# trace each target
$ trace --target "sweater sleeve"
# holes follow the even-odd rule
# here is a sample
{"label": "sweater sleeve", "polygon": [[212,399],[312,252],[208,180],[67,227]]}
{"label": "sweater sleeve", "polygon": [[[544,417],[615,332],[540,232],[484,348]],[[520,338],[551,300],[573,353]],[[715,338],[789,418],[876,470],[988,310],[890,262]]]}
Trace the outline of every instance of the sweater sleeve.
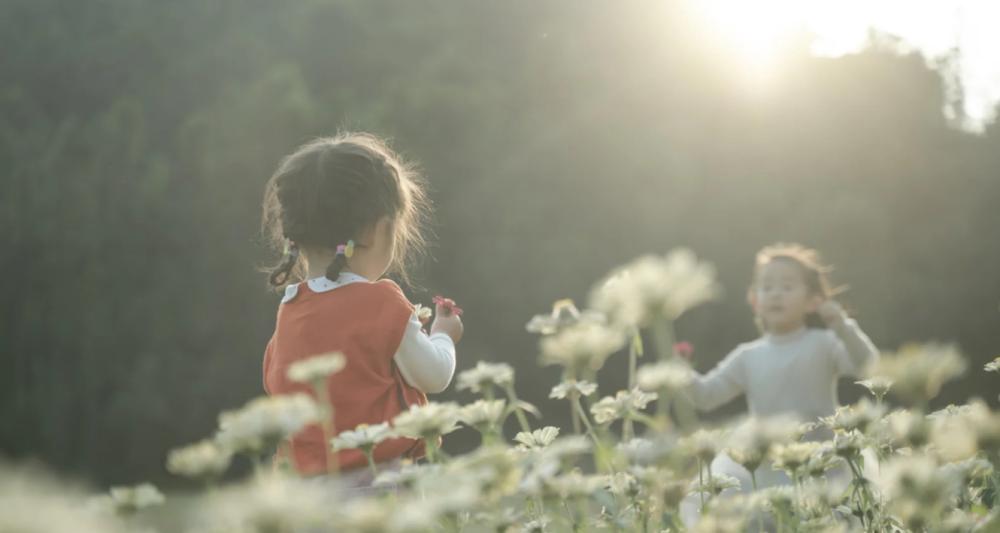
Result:
{"label": "sweater sleeve", "polygon": [[831,328],[833,332],[831,355],[834,360],[838,374],[846,376],[856,376],[863,370],[865,366],[878,357],[879,352],[867,335],[861,330],[856,321],[847,318],[841,325]]}
{"label": "sweater sleeve", "polygon": [[725,404],[745,392],[746,382],[745,359],[746,347],[740,346],[728,355],[712,370],[703,376],[695,373],[691,384],[687,390],[689,396],[698,410],[709,411]]}
{"label": "sweater sleeve", "polygon": [[421,331],[421,323],[414,312],[410,318],[400,346],[395,355],[394,360],[403,378],[412,386],[424,393],[439,393],[446,389],[452,378],[455,370],[455,345],[448,335],[441,333],[434,334],[429,337]]}

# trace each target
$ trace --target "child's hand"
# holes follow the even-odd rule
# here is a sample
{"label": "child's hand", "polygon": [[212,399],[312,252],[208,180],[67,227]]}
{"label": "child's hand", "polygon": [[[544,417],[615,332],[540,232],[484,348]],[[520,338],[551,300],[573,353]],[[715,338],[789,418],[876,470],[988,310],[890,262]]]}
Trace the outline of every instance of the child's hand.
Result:
{"label": "child's hand", "polygon": [[817,312],[821,318],[828,327],[838,326],[844,323],[847,317],[846,313],[841,305],[835,301],[831,300],[827,300],[819,305]]}
{"label": "child's hand", "polygon": [[453,312],[443,304],[439,303],[436,306],[435,317],[431,327],[431,335],[438,333],[444,333],[451,337],[454,343],[458,343],[462,337],[464,332],[464,326],[458,314]]}

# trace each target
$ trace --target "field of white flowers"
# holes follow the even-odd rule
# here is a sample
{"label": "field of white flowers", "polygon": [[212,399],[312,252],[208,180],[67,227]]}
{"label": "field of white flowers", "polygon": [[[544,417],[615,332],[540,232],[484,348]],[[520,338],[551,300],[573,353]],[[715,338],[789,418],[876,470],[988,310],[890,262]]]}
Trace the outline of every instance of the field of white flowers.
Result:
{"label": "field of white flowers", "polygon": [[[403,413],[390,423],[330,436],[330,451],[357,448],[369,456],[378,442],[395,435],[426,439],[428,461],[379,474],[375,483],[388,489],[365,499],[339,494],[334,481],[298,478],[284,465],[272,469],[270,453],[308,424],[320,423],[329,431],[336,413],[306,395],[256,399],[237,411],[220,414],[218,433],[204,441],[172,452],[166,462],[171,473],[204,481],[205,492],[171,518],[178,531],[278,533],[296,531],[393,532],[523,531],[528,532],[643,531],[737,532],[741,531],[1000,532],[1000,416],[980,400],[930,413],[926,407],[946,383],[969,370],[963,357],[949,345],[912,345],[882,356],[860,383],[873,395],[831,417],[802,424],[784,420],[749,420],[737,426],[711,429],[701,426],[683,392],[691,377],[690,366],[675,354],[672,322],[687,310],[719,296],[714,270],[684,249],[662,256],[643,257],[613,272],[594,287],[588,311],[578,312],[570,301],[558,302],[552,314],[534,317],[527,328],[541,335],[539,364],[563,367],[563,381],[554,385],[550,396],[565,400],[573,415],[573,428],[532,426],[535,408],[518,399],[513,369],[507,364],[483,362],[458,376],[457,386],[482,396],[472,404],[434,403]],[[0,474],[0,532],[81,532],[148,531],[147,508],[164,503],[164,497],[154,486],[117,487],[101,497],[73,491],[57,480],[25,468],[6,467]],[[338,354],[326,354],[292,367],[291,378],[319,386],[344,364]],[[482,434],[482,446],[465,456],[448,457],[432,443],[464,425]],[[596,385],[596,373],[607,364],[629,365],[630,389],[606,396]],[[235,453],[247,455],[258,468],[242,484],[217,486]],[[754,474],[748,487],[724,473],[710,471],[713,461],[722,453]],[[757,487],[761,472],[784,471],[790,483]],[[507,443],[499,428],[513,415],[523,431]],[[639,331],[648,328],[658,359],[645,355]],[[803,436],[816,429],[828,431],[833,440],[815,441]],[[1000,372],[1000,358],[979,371]],[[608,359],[626,348],[628,360]]]}

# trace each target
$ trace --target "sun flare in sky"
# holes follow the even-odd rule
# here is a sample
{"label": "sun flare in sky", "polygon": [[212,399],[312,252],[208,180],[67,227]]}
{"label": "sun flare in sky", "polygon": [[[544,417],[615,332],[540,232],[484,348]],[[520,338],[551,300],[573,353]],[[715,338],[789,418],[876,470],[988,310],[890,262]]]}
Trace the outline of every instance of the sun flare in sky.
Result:
{"label": "sun flare in sky", "polygon": [[688,0],[710,30],[731,52],[736,64],[752,79],[762,81],[770,79],[781,67],[781,59],[791,40],[804,36],[811,38],[810,50],[815,56],[834,57],[861,52],[875,45],[870,37],[874,33],[894,38],[889,51],[899,54],[921,53],[928,66],[941,75],[945,91],[944,115],[949,121],[967,131],[978,133],[995,121],[1000,100],[1000,0]]}

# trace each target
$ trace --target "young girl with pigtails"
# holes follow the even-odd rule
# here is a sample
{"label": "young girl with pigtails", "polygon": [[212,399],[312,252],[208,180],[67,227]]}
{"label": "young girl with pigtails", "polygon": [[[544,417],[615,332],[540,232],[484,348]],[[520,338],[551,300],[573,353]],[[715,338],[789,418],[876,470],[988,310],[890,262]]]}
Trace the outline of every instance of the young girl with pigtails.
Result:
{"label": "young girl with pigtails", "polygon": [[[334,412],[334,436],[363,424],[372,425],[388,422],[411,406],[427,404],[426,394],[444,391],[455,370],[455,346],[464,332],[458,313],[439,303],[429,334],[423,333],[421,319],[396,283],[381,276],[391,272],[406,280],[406,267],[427,245],[421,230],[430,208],[419,176],[380,140],[368,134],[353,134],[313,140],[282,160],[267,186],[264,202],[264,231],[272,245],[284,255],[269,277],[269,285],[285,292],[279,306],[274,334],[267,346],[263,364],[263,383],[268,395],[314,394],[312,387],[287,377],[288,366],[318,355],[339,352],[346,358],[344,368],[328,377],[324,388]],[[317,424],[290,439],[290,463],[304,476],[320,475],[339,467],[342,482],[351,488],[370,486],[373,477],[364,454],[358,450],[341,450],[330,462],[328,449],[331,445]],[[398,468],[401,459],[421,457],[424,443],[406,438],[394,438],[379,443],[372,453],[379,470]]]}

